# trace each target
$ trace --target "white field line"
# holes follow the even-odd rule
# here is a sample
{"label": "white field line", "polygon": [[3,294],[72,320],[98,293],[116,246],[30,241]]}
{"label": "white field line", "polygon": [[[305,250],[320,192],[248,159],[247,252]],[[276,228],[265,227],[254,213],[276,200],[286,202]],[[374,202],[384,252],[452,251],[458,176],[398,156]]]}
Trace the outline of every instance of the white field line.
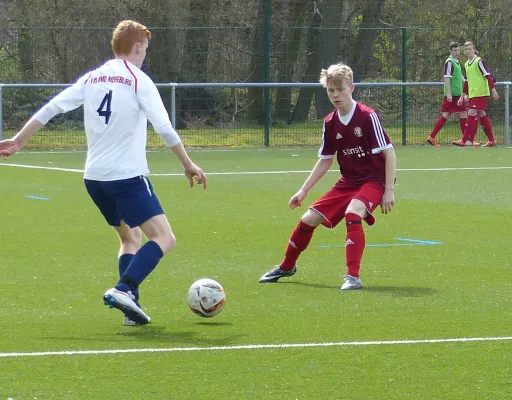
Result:
{"label": "white field line", "polygon": [[85,170],[75,169],[66,168],[52,167],[48,167],[33,165],[16,164],[6,163],[0,163],[0,166],[5,166],[23,168],[33,169],[52,170],[57,171],[72,172],[83,173],[84,171]]}
{"label": "white field line", "polygon": [[[421,171],[430,172],[455,171],[480,170],[507,170],[512,169],[512,166],[504,166],[500,167],[457,167],[435,168],[398,168],[397,171],[404,172],[423,172]],[[207,172],[207,176],[222,175],[260,175],[281,174],[304,173],[310,173],[312,170],[284,170],[282,171],[243,171],[221,172]],[[77,169],[41,166],[21,164],[5,163],[0,162],[0,166],[35,169],[70,172],[83,173],[85,170]],[[149,176],[183,176],[183,173],[154,173]],[[329,172],[339,172],[336,168],[328,171]]]}
{"label": "white field line", "polygon": [[431,344],[481,342],[486,342],[507,341],[512,340],[512,335],[505,337],[485,337],[463,338],[430,339],[410,340],[367,341],[337,342],[311,343],[296,343],[245,345],[223,346],[199,347],[154,348],[121,349],[103,350],[83,350],[27,352],[0,353],[0,358],[29,357],[54,356],[89,355],[117,354],[136,353],[158,353],[181,352],[216,351],[250,350],[267,349],[311,348],[328,347],[376,346],[418,344]]}
{"label": "white field line", "polygon": [[[196,153],[205,152],[249,152],[290,151],[299,151],[305,148],[297,148],[291,147],[289,148],[276,148],[272,149],[264,148],[187,148],[187,152],[198,152]],[[23,150],[17,153],[20,154],[85,154],[88,150],[41,150],[27,151]],[[155,149],[151,149],[145,151],[148,153],[167,153],[170,151],[165,148]],[[311,146],[311,150],[318,151],[318,150]],[[454,147],[455,150],[459,148]]]}
{"label": "white field line", "polygon": [[[192,153],[217,152],[267,152],[271,151],[290,152],[303,150],[305,148],[297,148],[292,147],[288,148],[275,148],[271,149],[265,148],[187,148],[187,152]],[[42,150],[26,151],[22,150],[17,154],[84,154],[88,151],[84,150]],[[159,149],[152,149],[145,151],[148,153],[167,153],[170,151],[164,148]],[[455,151],[461,151],[456,146],[452,148]],[[512,149],[512,146],[506,146],[502,148],[508,149]],[[314,151],[318,150],[314,147],[309,148]]]}

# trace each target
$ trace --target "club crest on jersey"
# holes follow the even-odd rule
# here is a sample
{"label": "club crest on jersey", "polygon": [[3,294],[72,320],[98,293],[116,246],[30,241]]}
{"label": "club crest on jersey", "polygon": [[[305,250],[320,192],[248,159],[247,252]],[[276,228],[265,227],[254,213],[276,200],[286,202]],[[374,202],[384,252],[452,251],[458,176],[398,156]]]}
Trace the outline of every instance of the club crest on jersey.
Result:
{"label": "club crest on jersey", "polygon": [[362,137],[362,129],[359,127],[355,127],[354,130],[354,135],[357,137]]}

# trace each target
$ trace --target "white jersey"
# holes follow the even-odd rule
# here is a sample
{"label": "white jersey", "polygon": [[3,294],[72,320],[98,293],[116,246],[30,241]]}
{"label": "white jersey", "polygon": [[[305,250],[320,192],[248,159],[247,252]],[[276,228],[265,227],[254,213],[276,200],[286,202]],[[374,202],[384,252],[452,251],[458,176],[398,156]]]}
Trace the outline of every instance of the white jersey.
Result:
{"label": "white jersey", "polygon": [[156,87],[152,80],[136,66],[125,60],[114,59],[107,62],[95,70],[84,75],[72,86],[62,92],[54,98],[33,117],[45,124],[57,114],[75,109],[84,104],[84,123],[88,147],[84,178],[92,180],[109,181],[131,178],[149,173],[146,156],[147,120],[149,119],[155,129],[162,137],[167,145],[171,147],[177,145],[180,141],[179,137],[172,127],[169,117]]}

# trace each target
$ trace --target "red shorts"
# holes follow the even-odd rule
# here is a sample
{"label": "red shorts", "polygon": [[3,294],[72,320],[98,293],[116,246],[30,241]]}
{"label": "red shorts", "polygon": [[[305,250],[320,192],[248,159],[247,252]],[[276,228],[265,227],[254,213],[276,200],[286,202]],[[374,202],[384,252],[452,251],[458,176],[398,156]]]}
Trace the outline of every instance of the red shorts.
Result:
{"label": "red shorts", "polygon": [[309,207],[321,214],[326,220],[321,224],[328,228],[333,228],[344,218],[348,205],[353,199],[357,199],[363,202],[368,212],[365,220],[369,226],[375,224],[375,219],[372,214],[373,210],[379,205],[384,193],[384,186],[374,182],[370,182],[358,187],[348,186],[339,187],[339,184],[331,189]]}
{"label": "red shorts", "polygon": [[469,110],[474,109],[478,111],[486,111],[487,107],[488,99],[488,97],[474,97],[469,99]]}
{"label": "red shorts", "polygon": [[442,103],[441,108],[441,112],[454,113],[465,112],[466,110],[466,103],[464,100],[461,106],[458,106],[458,101],[460,97],[461,96],[452,96],[452,101],[448,103],[447,97],[445,96]]}

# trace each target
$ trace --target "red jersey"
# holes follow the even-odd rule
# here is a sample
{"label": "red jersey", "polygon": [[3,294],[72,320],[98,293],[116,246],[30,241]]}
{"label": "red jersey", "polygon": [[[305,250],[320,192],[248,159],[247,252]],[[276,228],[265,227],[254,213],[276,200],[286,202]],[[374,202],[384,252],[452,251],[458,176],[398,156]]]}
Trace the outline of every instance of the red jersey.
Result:
{"label": "red jersey", "polygon": [[363,104],[355,102],[352,111],[347,115],[342,117],[336,109],[324,119],[323,140],[319,153],[319,157],[324,159],[331,158],[336,154],[342,176],[335,186],[360,186],[368,182],[374,182],[385,185],[385,159],[382,151],[393,147],[381,124],[380,118],[374,110]]}

